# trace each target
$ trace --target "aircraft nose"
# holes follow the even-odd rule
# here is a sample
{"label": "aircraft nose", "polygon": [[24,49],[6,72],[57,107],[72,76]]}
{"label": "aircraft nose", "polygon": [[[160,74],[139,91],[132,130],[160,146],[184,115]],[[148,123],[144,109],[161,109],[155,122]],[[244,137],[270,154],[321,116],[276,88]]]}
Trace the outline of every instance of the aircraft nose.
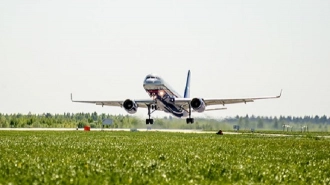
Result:
{"label": "aircraft nose", "polygon": [[162,85],[161,81],[158,79],[147,79],[145,80],[143,85],[145,89],[158,89],[160,85],[161,86]]}

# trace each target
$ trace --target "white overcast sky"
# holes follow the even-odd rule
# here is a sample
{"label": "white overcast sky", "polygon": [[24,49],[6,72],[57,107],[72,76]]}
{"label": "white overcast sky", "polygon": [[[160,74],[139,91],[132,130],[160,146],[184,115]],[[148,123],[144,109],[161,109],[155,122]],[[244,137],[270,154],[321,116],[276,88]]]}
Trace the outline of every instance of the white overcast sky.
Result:
{"label": "white overcast sky", "polygon": [[[227,105],[228,110],[196,114],[192,116],[205,116],[222,117],[238,115],[285,116],[330,115],[330,0],[279,0],[275,1],[261,0],[142,0],[59,0],[53,1],[31,0],[1,0],[0,5],[0,113],[37,113],[92,112],[116,114],[127,114],[122,108],[102,107],[91,104],[80,104],[69,101],[71,91],[75,99],[96,100],[144,99],[148,97],[142,86],[145,76],[149,73],[156,73],[163,77],[176,91],[183,93],[188,68],[192,71],[191,92],[192,97],[213,98],[235,98],[277,95],[283,89],[282,98],[274,100],[263,100],[247,104]],[[139,109],[137,115],[144,117],[147,113],[147,109]],[[164,116],[164,113],[155,113],[154,116]]]}

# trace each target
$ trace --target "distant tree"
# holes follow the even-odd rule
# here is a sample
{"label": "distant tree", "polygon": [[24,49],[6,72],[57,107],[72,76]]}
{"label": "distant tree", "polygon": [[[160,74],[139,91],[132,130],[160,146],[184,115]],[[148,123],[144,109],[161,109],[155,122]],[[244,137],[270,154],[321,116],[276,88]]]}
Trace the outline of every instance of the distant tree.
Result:
{"label": "distant tree", "polygon": [[320,119],[320,123],[325,124],[327,122],[327,118],[324,114]]}
{"label": "distant tree", "polygon": [[7,121],[6,117],[0,114],[0,127],[5,128],[7,128],[9,125]]}
{"label": "distant tree", "polygon": [[248,119],[252,122],[256,122],[257,120],[256,116],[254,115],[253,115]]}
{"label": "distant tree", "polygon": [[52,117],[51,113],[46,113],[45,116],[47,118],[51,118]]}
{"label": "distant tree", "polygon": [[92,113],[92,116],[91,117],[93,121],[97,121],[98,117],[97,112]]}
{"label": "distant tree", "polygon": [[314,121],[312,122],[316,123],[320,123],[320,119],[318,115],[317,114],[314,118]]}
{"label": "distant tree", "polygon": [[292,120],[292,116],[287,116],[286,118],[286,122],[291,122]]}
{"label": "distant tree", "polygon": [[78,128],[82,128],[88,125],[86,122],[80,121],[79,122],[77,126]]}
{"label": "distant tree", "polygon": [[101,116],[102,121],[103,120],[106,119],[106,114],[102,113]]}
{"label": "distant tree", "polygon": [[33,120],[34,119],[30,118],[25,121],[27,121],[26,124],[30,126],[31,125],[33,124]]}
{"label": "distant tree", "polygon": [[261,118],[258,118],[257,124],[257,128],[263,128],[264,126],[263,122]]}
{"label": "distant tree", "polygon": [[249,128],[250,126],[249,117],[250,116],[246,115],[244,121],[245,125],[245,129]]}
{"label": "distant tree", "polygon": [[139,124],[139,120],[137,118],[133,117],[131,123],[131,125],[135,127]]}
{"label": "distant tree", "polygon": [[274,123],[273,127],[276,129],[280,128],[279,127],[279,123],[277,117],[274,118]]}
{"label": "distant tree", "polygon": [[243,118],[241,116],[238,121],[238,124],[240,128],[243,128]]}
{"label": "distant tree", "polygon": [[16,128],[18,123],[16,118],[12,118],[10,121],[10,127],[15,128]]}
{"label": "distant tree", "polygon": [[97,128],[97,127],[96,123],[90,123],[90,127],[93,128]]}

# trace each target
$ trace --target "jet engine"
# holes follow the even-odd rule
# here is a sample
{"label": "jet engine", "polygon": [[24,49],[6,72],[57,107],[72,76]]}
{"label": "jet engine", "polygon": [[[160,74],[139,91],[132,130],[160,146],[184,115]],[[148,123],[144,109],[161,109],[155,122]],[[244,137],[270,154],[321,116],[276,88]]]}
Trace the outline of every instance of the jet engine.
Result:
{"label": "jet engine", "polygon": [[123,106],[124,108],[128,113],[133,114],[137,112],[138,105],[137,107],[137,104],[132,100],[128,99],[124,101]]}
{"label": "jet engine", "polygon": [[193,98],[190,103],[193,110],[197,111],[198,112],[203,112],[205,109],[205,104],[203,99],[199,98]]}

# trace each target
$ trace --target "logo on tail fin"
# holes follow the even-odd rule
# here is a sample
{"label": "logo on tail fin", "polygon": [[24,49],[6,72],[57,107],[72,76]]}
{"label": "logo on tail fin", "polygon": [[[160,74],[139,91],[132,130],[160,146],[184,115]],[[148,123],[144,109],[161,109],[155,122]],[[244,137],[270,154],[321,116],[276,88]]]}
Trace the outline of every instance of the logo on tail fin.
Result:
{"label": "logo on tail fin", "polygon": [[187,80],[186,81],[186,85],[184,93],[184,98],[189,98],[190,96],[190,70],[188,70]]}

